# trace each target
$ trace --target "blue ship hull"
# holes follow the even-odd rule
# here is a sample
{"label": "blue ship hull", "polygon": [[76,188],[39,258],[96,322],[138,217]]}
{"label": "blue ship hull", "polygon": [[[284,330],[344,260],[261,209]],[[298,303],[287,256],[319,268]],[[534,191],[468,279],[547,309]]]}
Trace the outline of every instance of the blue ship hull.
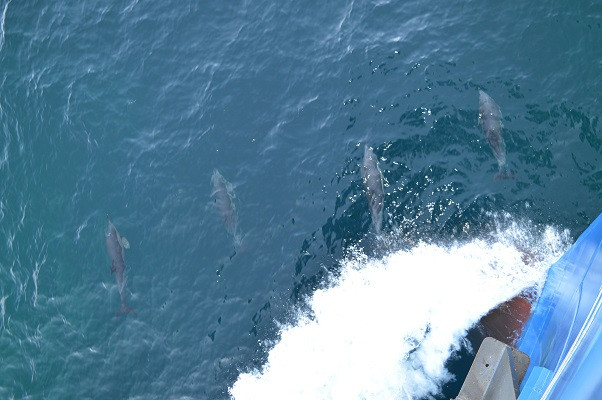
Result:
{"label": "blue ship hull", "polygon": [[518,343],[518,348],[530,356],[530,365],[523,383],[519,400],[544,399],[602,399],[602,343],[601,336],[602,328],[602,259],[602,215],[600,215],[580,237],[577,241],[550,269],[540,297]]}

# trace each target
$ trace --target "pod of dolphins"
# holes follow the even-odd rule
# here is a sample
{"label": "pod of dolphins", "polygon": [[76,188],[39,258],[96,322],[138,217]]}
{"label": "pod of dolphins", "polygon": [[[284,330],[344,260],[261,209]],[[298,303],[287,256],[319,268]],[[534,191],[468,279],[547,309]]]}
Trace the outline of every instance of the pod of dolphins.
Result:
{"label": "pod of dolphins", "polygon": [[[364,145],[364,152],[360,170],[371,217],[371,227],[377,235],[381,233],[382,229],[384,202],[385,195],[383,181],[383,176],[378,164],[378,159],[371,147]],[[499,107],[491,97],[483,91],[479,89],[479,123],[497,161],[499,174],[495,177],[509,177],[506,167],[506,151],[502,133],[501,112]],[[232,236],[235,247],[239,247],[242,241],[242,237],[238,231],[238,218],[236,209],[234,188],[232,184],[226,180],[218,170],[214,169],[211,179],[211,195],[216,208],[228,233]],[[126,266],[124,256],[125,249],[129,248],[129,242],[120,235],[107,215],[108,227],[105,235],[107,252],[111,261],[111,272],[115,275],[121,299],[121,306],[117,313],[117,317],[135,311],[126,305],[125,289],[127,280],[125,274]]]}

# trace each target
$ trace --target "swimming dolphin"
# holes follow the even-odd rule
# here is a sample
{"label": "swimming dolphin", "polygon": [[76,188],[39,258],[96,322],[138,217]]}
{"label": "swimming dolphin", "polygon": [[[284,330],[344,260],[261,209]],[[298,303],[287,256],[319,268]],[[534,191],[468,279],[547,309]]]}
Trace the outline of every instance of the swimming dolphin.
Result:
{"label": "swimming dolphin", "polygon": [[124,259],[124,249],[129,248],[129,244],[126,238],[120,236],[107,214],[108,226],[105,238],[107,252],[111,260],[111,271],[115,276],[118,286],[122,304],[117,313],[118,316],[128,313],[135,311],[126,305],[125,292],[126,280],[125,273],[126,265]]}
{"label": "swimming dolphin", "polygon": [[237,216],[234,190],[232,184],[225,179],[217,169],[214,169],[211,180],[212,186],[211,196],[214,198],[214,202],[225,226],[229,234],[233,236],[235,246],[239,246],[241,243],[241,238],[237,231]]}
{"label": "swimming dolphin", "polygon": [[483,91],[479,89],[479,123],[482,127],[483,132],[489,144],[498,163],[499,174],[496,176],[501,177],[505,175],[506,153],[505,144],[502,135],[502,125],[501,121],[502,115],[499,107],[492,98]]}
{"label": "swimming dolphin", "polygon": [[365,193],[368,201],[372,220],[372,225],[376,234],[379,234],[381,231],[383,215],[383,208],[384,192],[382,172],[379,168],[377,158],[371,148],[366,145],[364,147],[364,154],[361,169],[361,173],[365,189]]}

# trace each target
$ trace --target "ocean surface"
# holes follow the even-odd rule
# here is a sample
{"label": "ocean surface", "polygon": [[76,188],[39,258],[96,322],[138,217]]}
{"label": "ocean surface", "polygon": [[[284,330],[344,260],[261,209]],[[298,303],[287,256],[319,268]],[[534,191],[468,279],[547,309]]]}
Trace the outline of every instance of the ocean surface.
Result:
{"label": "ocean surface", "polygon": [[[602,2],[384,1],[42,1],[0,0],[0,399],[448,399],[456,395],[470,362],[469,330],[489,309],[527,289],[537,294],[548,268],[602,210],[602,103]],[[374,233],[360,170],[365,144],[375,151],[384,180],[384,221],[381,235]],[[508,176],[497,180],[498,164],[479,124],[479,88],[501,107]],[[105,244],[107,214],[127,241],[125,299],[134,312],[116,317],[122,301]],[[215,169],[225,178],[221,199],[211,181]]]}

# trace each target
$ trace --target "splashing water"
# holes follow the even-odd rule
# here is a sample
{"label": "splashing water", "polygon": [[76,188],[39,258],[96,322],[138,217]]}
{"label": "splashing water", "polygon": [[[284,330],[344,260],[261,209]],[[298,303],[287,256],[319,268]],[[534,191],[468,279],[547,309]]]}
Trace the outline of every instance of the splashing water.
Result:
{"label": "splashing water", "polygon": [[[443,384],[454,378],[444,364],[454,352],[460,349],[466,332],[491,309],[528,288],[538,290],[543,283],[547,269],[568,247],[568,232],[561,233],[549,227],[536,234],[534,228],[510,222],[504,229],[498,229],[488,240],[480,239],[449,246],[421,243],[408,250],[396,251],[380,259],[372,259],[358,252],[344,262],[341,274],[330,287],[316,291],[308,301],[309,313],[300,311],[294,324],[281,327],[279,340],[269,351],[267,362],[262,369],[242,373],[230,389],[230,395],[236,399],[412,399],[438,395]],[[525,248],[530,254],[526,263]]]}
{"label": "splashing water", "polygon": [[9,0],[6,4],[4,8],[0,17],[0,52],[2,49],[4,44],[5,38],[5,24],[6,16],[9,4],[10,4],[11,0]]}

